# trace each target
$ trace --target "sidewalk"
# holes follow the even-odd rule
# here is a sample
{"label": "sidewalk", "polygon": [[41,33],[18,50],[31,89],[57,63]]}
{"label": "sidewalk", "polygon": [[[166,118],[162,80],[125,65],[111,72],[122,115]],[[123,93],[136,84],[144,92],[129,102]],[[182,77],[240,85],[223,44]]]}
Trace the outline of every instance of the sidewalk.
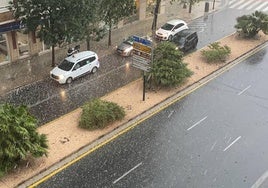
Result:
{"label": "sidewalk", "polygon": [[[135,118],[142,119],[155,112],[160,110],[176,99],[170,98],[175,93],[186,88],[186,86],[173,90],[154,92],[146,95],[146,100],[141,102],[142,90],[141,80],[138,80],[124,87],[106,95],[102,99],[116,102],[127,109],[127,117],[121,122],[117,122],[103,130],[97,130],[92,132],[80,129],[76,126],[81,110],[80,108],[64,116],[38,128],[38,131],[48,135],[49,145],[49,158],[44,157],[35,160],[26,168],[18,169],[13,173],[1,179],[0,183],[0,187],[15,187],[21,185],[18,187],[26,187],[37,181],[46,175],[59,168],[63,165],[76,158],[83,153],[90,150],[94,150],[99,147],[108,140],[111,140],[129,126],[134,126],[138,123]],[[47,78],[50,70],[50,62],[42,62],[42,58],[36,57],[39,62],[30,62],[26,64],[7,65],[0,67],[0,79],[3,80],[1,86],[1,92],[18,87],[23,84],[28,84],[34,81]],[[188,9],[182,9],[182,7],[175,4],[169,5],[170,11],[166,10],[167,14],[160,17],[159,20],[160,25],[166,21],[175,17],[183,19],[187,22],[193,19],[204,15],[204,3],[203,1],[193,7],[192,14],[188,14]],[[130,24],[113,32],[112,39],[114,45],[118,44],[124,37],[133,34],[146,35],[151,26],[151,18],[143,21]],[[109,53],[113,53],[113,48],[107,48],[107,38],[94,46],[96,52],[102,57]],[[203,77],[197,74],[196,77],[192,77],[187,84],[195,83]],[[190,91],[186,91],[175,96],[175,98],[181,97]],[[122,96],[128,96],[124,98],[131,98],[132,101],[124,101]],[[160,107],[156,104],[163,102]],[[66,49],[62,51],[65,56]],[[83,50],[86,46],[81,46]],[[64,151],[68,150],[68,154]],[[204,68],[205,69],[211,71],[210,69]],[[24,75],[27,71],[27,76]],[[164,100],[169,99],[168,102]],[[62,156],[63,153],[67,155]],[[194,68],[197,66],[195,63]],[[6,67],[5,69],[1,67]],[[217,67],[212,67],[216,69]],[[188,89],[193,90],[193,88]],[[133,90],[136,94],[135,96]]]}
{"label": "sidewalk", "polygon": [[[49,78],[49,73],[52,68],[51,65],[51,52],[33,57],[26,62],[22,63],[11,63],[4,65],[0,65],[0,79],[1,83],[0,92],[0,96],[9,91],[18,87],[29,84],[36,81],[45,79]],[[96,52],[100,58],[114,52],[115,46],[121,42],[125,38],[133,34],[142,36],[147,35],[151,35],[151,31],[152,17],[151,17],[141,21],[136,21],[125,26],[121,28],[117,29],[112,32],[112,46],[108,48],[107,45],[108,41],[107,36],[99,42],[92,42],[91,46],[93,46],[91,50]],[[158,27],[160,26],[168,20],[175,18],[179,18],[185,20],[187,23],[196,18],[204,15],[205,1],[202,1],[192,7],[192,13],[188,14],[188,9],[183,9],[182,5],[176,2],[175,1],[172,5],[166,1],[166,14],[162,14],[158,16]],[[56,62],[60,62],[66,55],[67,50],[67,46],[57,50],[56,53]],[[220,5],[220,0],[217,0],[215,4],[215,11]],[[81,50],[86,50],[86,45],[84,42],[81,46]],[[208,4],[210,4],[210,11],[212,11],[212,1]]]}

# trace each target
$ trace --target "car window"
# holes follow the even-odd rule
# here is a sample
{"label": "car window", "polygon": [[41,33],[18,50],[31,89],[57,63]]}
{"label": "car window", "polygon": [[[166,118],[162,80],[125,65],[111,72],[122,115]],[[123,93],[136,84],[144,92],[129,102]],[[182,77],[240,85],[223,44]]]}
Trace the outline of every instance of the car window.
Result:
{"label": "car window", "polygon": [[187,38],[188,40],[192,40],[193,39],[193,35],[189,35]]}
{"label": "car window", "polygon": [[74,67],[73,71],[74,70],[76,70],[80,68],[80,65],[77,63]]}
{"label": "car window", "polygon": [[96,60],[96,57],[94,56],[92,57],[90,57],[89,60],[90,63]]}
{"label": "car window", "polygon": [[75,66],[73,70],[76,70],[80,68],[81,67],[85,66],[87,63],[87,61],[85,60],[78,62]]}
{"label": "car window", "polygon": [[58,69],[59,68],[63,70],[67,71],[71,70],[74,64],[73,62],[70,62],[65,59],[58,65]]}
{"label": "car window", "polygon": [[178,45],[181,46],[179,45],[184,45],[186,38],[185,37],[177,36],[175,37],[177,38],[173,38],[172,41]]}
{"label": "car window", "polygon": [[84,60],[82,61],[81,61],[77,64],[81,65],[79,66],[82,67],[88,63],[86,62],[88,61]]}
{"label": "car window", "polygon": [[177,29],[183,26],[185,24],[181,23],[177,25],[176,25],[174,29]]}
{"label": "car window", "polygon": [[174,25],[166,23],[167,24],[164,24],[161,28],[161,29],[168,30],[173,30],[171,29],[175,26]]}
{"label": "car window", "polygon": [[124,43],[129,45],[133,45],[133,39],[134,38],[130,37],[123,42]]}

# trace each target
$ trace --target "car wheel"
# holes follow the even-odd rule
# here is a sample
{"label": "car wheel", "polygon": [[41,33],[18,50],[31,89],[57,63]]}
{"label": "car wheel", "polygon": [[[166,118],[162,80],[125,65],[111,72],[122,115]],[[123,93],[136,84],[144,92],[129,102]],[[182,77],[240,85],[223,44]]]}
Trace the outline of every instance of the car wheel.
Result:
{"label": "car wheel", "polygon": [[96,74],[97,68],[98,67],[93,67],[92,71],[90,72],[94,74],[95,72]]}
{"label": "car wheel", "polygon": [[70,76],[66,81],[67,85],[68,84],[72,83],[72,79],[73,80]]}

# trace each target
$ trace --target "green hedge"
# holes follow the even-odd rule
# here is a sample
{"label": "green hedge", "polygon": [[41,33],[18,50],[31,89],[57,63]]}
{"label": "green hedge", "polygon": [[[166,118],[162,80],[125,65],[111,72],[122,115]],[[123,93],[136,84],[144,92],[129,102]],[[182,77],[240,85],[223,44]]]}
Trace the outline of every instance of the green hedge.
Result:
{"label": "green hedge", "polygon": [[125,112],[123,108],[116,104],[112,102],[104,101],[99,99],[95,99],[95,100],[89,102],[82,106],[82,114],[79,122],[79,126],[90,130],[99,129],[105,128],[106,126],[115,121],[123,119],[125,116]]}

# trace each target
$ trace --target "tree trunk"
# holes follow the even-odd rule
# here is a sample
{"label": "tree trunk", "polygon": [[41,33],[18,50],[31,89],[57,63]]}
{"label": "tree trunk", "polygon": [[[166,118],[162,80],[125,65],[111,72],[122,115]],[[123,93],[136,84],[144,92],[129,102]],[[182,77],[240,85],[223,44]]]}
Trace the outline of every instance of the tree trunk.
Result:
{"label": "tree trunk", "polygon": [[156,35],[155,34],[156,29],[157,25],[157,20],[159,11],[160,3],[161,5],[161,0],[157,0],[156,3],[154,11],[154,16],[152,26],[152,36]]}
{"label": "tree trunk", "polygon": [[192,7],[192,2],[190,0],[189,9],[189,13],[191,13]]}
{"label": "tree trunk", "polygon": [[87,50],[90,50],[90,38],[88,38],[86,39],[87,45]]}
{"label": "tree trunk", "polygon": [[109,24],[109,33],[108,42],[108,46],[111,46],[111,36],[112,24]]}
{"label": "tree trunk", "polygon": [[53,43],[52,48],[52,65],[50,66],[55,67],[55,47],[54,49],[55,45]]}

